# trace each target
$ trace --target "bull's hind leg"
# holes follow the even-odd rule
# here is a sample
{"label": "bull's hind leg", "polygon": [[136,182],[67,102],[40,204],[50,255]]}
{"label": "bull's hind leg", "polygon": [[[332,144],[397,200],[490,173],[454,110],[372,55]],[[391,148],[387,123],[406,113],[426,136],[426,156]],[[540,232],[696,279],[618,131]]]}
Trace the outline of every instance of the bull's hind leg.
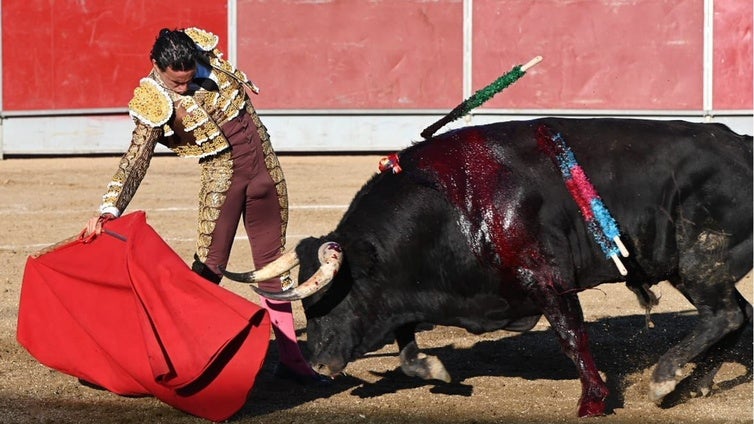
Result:
{"label": "bull's hind leg", "polygon": [[[675,390],[677,383],[682,378],[682,367],[691,360],[704,353],[717,344],[727,335],[734,333],[732,337],[737,338],[744,323],[750,315],[750,305],[740,296],[735,287],[735,279],[731,275],[726,252],[727,240],[721,234],[702,231],[690,248],[682,252],[679,263],[679,277],[669,280],[697,309],[699,314],[696,326],[689,335],[666,352],[659,360],[653,374],[649,392],[650,399],[658,403],[668,394]],[[716,371],[716,366],[702,372],[707,374],[706,380],[709,384]]]}
{"label": "bull's hind leg", "polygon": [[582,393],[578,407],[578,417],[584,417],[605,415],[605,401],[609,393],[608,388],[600,376],[590,350],[588,337],[579,300],[575,292],[563,293],[563,285],[559,283],[559,279],[552,271],[536,272],[529,269],[520,269],[518,273],[521,282],[529,294],[530,298],[536,302],[558,336],[562,350],[576,365],[582,386]]}
{"label": "bull's hind leg", "polygon": [[[676,285],[697,308],[699,312],[697,324],[690,334],[661,357],[653,373],[649,394],[651,400],[658,403],[668,394],[675,390],[677,383],[682,377],[682,367],[687,363],[717,344],[727,335],[732,332],[739,333],[745,320],[743,311],[738,308],[735,296],[727,289],[717,293],[708,292],[706,299],[700,299],[700,291],[696,288],[688,289],[689,284]],[[711,367],[701,373],[706,374],[699,382],[700,386],[710,385],[718,367]],[[699,387],[704,393],[707,388]],[[733,283],[729,283],[734,291]]]}
{"label": "bull's hind leg", "polygon": [[[711,348],[697,361],[697,365],[690,379],[689,386],[692,390],[691,395],[706,396],[711,393],[713,384],[713,379],[721,367],[725,359],[727,353],[735,348],[741,340],[747,328],[746,324],[725,336]],[[745,315],[745,322],[751,323],[752,317],[752,307],[741,294],[736,291],[736,296],[739,306]],[[747,373],[751,375],[752,370],[748,368]]]}
{"label": "bull's hind leg", "polygon": [[395,333],[400,353],[399,352],[401,370],[408,376],[413,377],[415,376],[425,380],[439,380],[448,383],[451,381],[451,377],[440,360],[437,357],[424,354],[419,351],[415,338],[415,333],[416,325],[412,324],[408,324],[397,329]]}

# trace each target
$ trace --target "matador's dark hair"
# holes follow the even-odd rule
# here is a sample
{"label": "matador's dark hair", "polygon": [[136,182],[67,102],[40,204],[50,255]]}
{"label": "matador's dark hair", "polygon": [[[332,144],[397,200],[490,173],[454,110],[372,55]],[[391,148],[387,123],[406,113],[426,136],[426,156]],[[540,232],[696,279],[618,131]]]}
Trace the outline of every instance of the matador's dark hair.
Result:
{"label": "matador's dark hair", "polygon": [[171,30],[167,28],[162,28],[157,36],[150,54],[150,59],[154,60],[161,71],[165,71],[169,67],[177,71],[185,71],[194,69],[196,66],[196,62],[202,60],[201,54],[194,42],[187,34],[180,30]]}

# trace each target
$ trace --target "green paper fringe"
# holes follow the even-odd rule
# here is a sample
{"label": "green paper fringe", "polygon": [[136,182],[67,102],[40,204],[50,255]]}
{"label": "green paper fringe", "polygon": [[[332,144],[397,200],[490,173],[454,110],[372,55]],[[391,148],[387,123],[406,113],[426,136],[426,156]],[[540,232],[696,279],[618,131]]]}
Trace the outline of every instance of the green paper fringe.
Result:
{"label": "green paper fringe", "polygon": [[521,65],[517,65],[510,71],[497,79],[492,83],[485,87],[477,91],[467,99],[456,107],[444,117],[428,127],[421,132],[421,136],[426,139],[430,137],[445,125],[467,114],[472,110],[480,106],[501,91],[523,76],[525,72],[521,70]]}

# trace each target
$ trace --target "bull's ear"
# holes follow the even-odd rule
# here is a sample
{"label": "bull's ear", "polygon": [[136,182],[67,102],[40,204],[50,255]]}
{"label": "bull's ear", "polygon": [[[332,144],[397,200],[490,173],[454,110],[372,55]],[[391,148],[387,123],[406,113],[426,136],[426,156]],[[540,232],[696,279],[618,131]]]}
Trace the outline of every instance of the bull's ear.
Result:
{"label": "bull's ear", "polygon": [[313,254],[315,258],[318,250],[322,243],[326,241],[324,238],[310,237],[306,237],[298,242],[295,247],[297,254],[300,258],[309,256]]}
{"label": "bull's ear", "polygon": [[316,270],[320,264],[316,259],[318,256],[318,248],[326,241],[324,238],[308,237],[301,240],[295,247],[296,253],[301,262],[300,266],[301,266],[299,278],[302,282],[301,278],[309,278]]}
{"label": "bull's ear", "polygon": [[376,270],[376,264],[379,263],[379,256],[376,248],[370,241],[359,239],[343,247],[344,257],[345,261],[349,264],[351,274],[354,279],[364,278],[375,274]]}

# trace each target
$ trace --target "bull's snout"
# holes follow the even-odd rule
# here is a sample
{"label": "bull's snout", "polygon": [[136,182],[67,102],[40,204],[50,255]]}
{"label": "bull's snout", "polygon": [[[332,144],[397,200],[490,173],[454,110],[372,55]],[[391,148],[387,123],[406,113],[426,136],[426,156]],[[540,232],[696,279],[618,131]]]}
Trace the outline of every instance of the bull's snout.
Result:
{"label": "bull's snout", "polygon": [[342,373],[343,369],[345,368],[345,364],[339,364],[331,363],[329,364],[321,362],[312,362],[311,366],[314,371],[321,375],[333,378]]}

